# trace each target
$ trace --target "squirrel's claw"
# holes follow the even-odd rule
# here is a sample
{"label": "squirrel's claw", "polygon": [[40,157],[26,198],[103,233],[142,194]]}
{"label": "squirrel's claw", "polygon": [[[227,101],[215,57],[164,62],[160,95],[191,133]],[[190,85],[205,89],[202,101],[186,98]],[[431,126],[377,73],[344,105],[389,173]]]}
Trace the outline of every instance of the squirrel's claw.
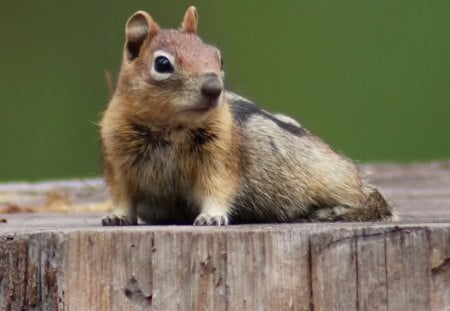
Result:
{"label": "squirrel's claw", "polygon": [[207,214],[200,214],[195,220],[193,224],[195,226],[220,226],[227,225],[229,224],[229,220],[227,216],[225,215],[221,215],[211,216]]}
{"label": "squirrel's claw", "polygon": [[138,223],[124,216],[119,216],[112,214],[114,215],[109,215],[103,218],[102,219],[101,221],[103,226],[122,226],[135,225]]}

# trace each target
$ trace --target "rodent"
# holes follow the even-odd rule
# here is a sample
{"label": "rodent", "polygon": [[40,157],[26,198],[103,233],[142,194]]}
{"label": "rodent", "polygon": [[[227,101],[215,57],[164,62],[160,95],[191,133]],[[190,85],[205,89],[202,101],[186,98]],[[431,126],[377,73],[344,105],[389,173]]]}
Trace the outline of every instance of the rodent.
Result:
{"label": "rodent", "polygon": [[196,34],[198,21],[196,8],[191,6],[185,13],[180,30],[161,29],[148,13],[140,10],[129,18],[126,25],[126,39],[121,67],[115,91],[100,122],[105,177],[116,212],[102,219],[103,225],[136,225],[139,219],[150,224],[226,225],[230,223],[291,222],[302,221],[364,221],[390,219],[393,209],[375,187],[368,183],[354,162],[339,154],[292,118],[268,112],[252,102],[224,89],[221,54],[217,48],[203,42]]}

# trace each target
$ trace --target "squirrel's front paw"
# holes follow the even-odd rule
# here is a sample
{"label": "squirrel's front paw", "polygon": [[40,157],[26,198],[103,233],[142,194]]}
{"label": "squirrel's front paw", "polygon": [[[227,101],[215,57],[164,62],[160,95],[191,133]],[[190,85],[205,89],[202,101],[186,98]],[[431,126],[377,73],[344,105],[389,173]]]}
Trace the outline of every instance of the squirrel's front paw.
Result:
{"label": "squirrel's front paw", "polygon": [[219,226],[228,225],[229,223],[228,217],[225,215],[217,215],[213,216],[206,214],[200,214],[195,220],[193,224],[193,225],[198,226]]}
{"label": "squirrel's front paw", "polygon": [[120,226],[137,225],[137,220],[134,220],[122,215],[123,216],[119,216],[112,214],[114,215],[109,215],[105,217],[102,218],[102,225],[105,226]]}

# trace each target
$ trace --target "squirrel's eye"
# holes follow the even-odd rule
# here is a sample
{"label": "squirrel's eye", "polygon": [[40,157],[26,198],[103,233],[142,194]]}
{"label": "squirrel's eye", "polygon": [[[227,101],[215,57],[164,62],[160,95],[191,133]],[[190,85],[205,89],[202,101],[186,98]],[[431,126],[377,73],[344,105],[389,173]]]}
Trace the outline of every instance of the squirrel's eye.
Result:
{"label": "squirrel's eye", "polygon": [[174,71],[174,67],[172,65],[170,61],[167,57],[163,56],[157,56],[154,61],[154,68],[156,72],[161,73],[171,73]]}
{"label": "squirrel's eye", "polygon": [[168,79],[172,76],[175,71],[175,57],[171,54],[165,51],[158,50],[153,53],[153,63],[150,69],[150,75],[154,81],[163,81]]}

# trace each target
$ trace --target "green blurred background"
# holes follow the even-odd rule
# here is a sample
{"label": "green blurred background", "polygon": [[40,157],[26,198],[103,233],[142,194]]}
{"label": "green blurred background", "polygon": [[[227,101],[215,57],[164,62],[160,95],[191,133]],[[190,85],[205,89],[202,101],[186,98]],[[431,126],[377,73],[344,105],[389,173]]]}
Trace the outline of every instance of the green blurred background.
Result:
{"label": "green blurred background", "polygon": [[228,88],[252,99],[271,110],[292,115],[338,150],[359,161],[413,161],[450,158],[450,0],[399,0],[231,1],[119,1],[1,0],[0,5],[0,180],[33,180],[37,179],[94,176],[101,173],[100,143],[96,124],[109,98],[104,75],[106,68],[116,76],[120,64],[125,20],[136,10],[145,9],[164,27],[178,27],[185,9],[191,4],[197,5],[200,20],[199,33],[204,40],[218,46],[223,53]]}

